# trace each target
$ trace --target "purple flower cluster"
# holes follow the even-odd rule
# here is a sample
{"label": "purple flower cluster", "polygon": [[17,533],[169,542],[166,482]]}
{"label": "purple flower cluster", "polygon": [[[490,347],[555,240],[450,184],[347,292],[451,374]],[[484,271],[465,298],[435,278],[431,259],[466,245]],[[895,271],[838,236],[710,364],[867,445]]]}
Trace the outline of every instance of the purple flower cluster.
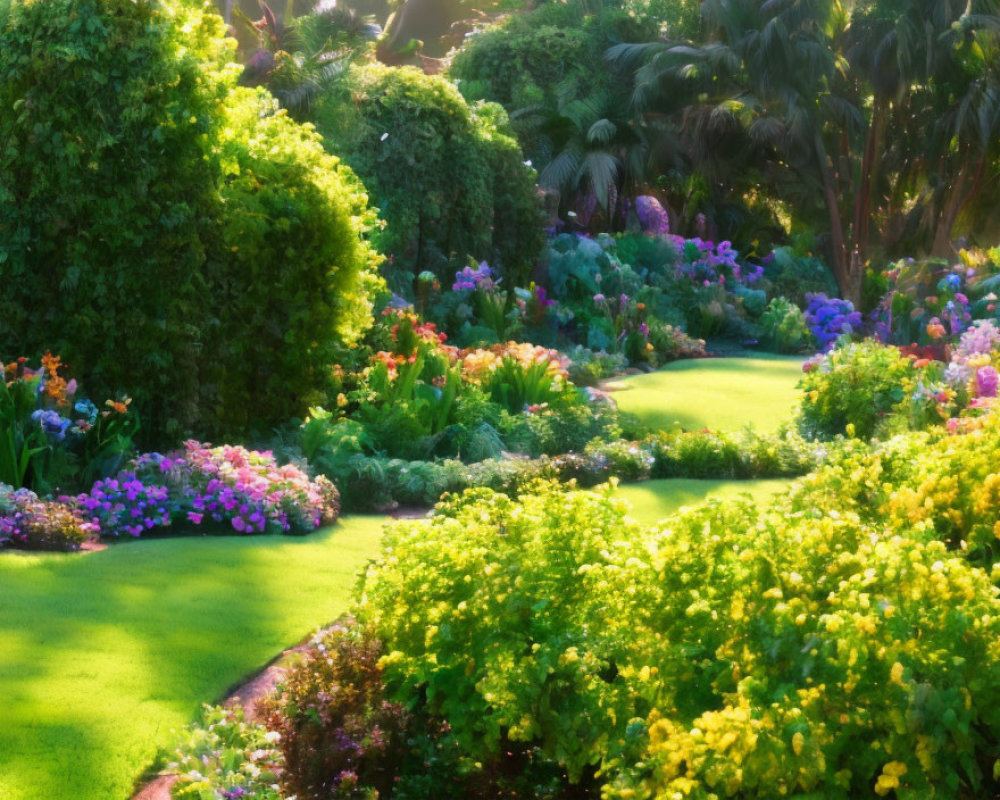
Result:
{"label": "purple flower cluster", "polygon": [[829,298],[823,293],[808,296],[809,304],[805,313],[806,322],[818,342],[820,351],[829,350],[838,338],[845,335],[849,336],[861,330],[862,320],[860,312],[856,311],[850,301],[837,298]]}
{"label": "purple flower cluster", "polygon": [[147,453],[134,460],[128,471],[94,485],[91,491],[72,499],[73,505],[98,525],[104,535],[139,535],[155,527],[169,525],[177,518],[198,526],[208,521],[231,526],[238,533],[289,532],[307,532],[335,519],[339,510],[339,496],[335,487],[323,476],[312,480],[295,465],[278,466],[270,452],[260,452],[234,446],[211,447],[190,440],[183,451],[171,454]]}
{"label": "purple flower cluster", "polygon": [[212,478],[202,491],[188,490],[193,511],[187,512],[187,519],[194,524],[201,524],[206,514],[218,523],[228,520],[235,531],[242,533],[263,533],[270,518],[283,531],[289,531],[288,514],[277,507],[271,515],[264,497],[254,501],[251,492],[241,491],[241,487],[230,486],[216,478]]}
{"label": "purple flower cluster", "polygon": [[991,354],[995,350],[1000,352],[1000,330],[992,320],[976,320],[962,335],[958,344],[952,354],[953,363],[964,364],[970,356]]}
{"label": "purple flower cluster", "polygon": [[169,526],[176,503],[170,498],[168,490],[165,486],[152,483],[145,483],[130,472],[122,472],[116,477],[98,481],[88,493],[81,494],[73,500],[74,505],[96,525],[104,536],[120,536],[124,534],[136,537],[156,527]]}
{"label": "purple flower cluster", "polygon": [[666,235],[670,233],[669,216],[658,199],[653,196],[643,195],[635,198],[635,208],[638,219],[644,233],[655,235]]}
{"label": "purple flower cluster", "polygon": [[716,284],[724,287],[729,280],[747,286],[757,281],[763,274],[763,267],[755,265],[745,272],[738,261],[738,253],[729,241],[722,241],[717,244],[697,237],[680,241],[682,259],[678,269],[679,273],[706,287]]}
{"label": "purple flower cluster", "polygon": [[1000,376],[992,366],[985,366],[978,368],[975,374],[975,385],[977,397],[996,397],[998,392],[998,384],[1000,384]]}
{"label": "purple flower cluster", "polygon": [[456,273],[455,280],[452,289],[457,292],[462,291],[479,290],[488,291],[494,288],[498,282],[494,280],[492,269],[486,262],[481,262],[475,269],[469,266]]}
{"label": "purple flower cluster", "polygon": [[141,459],[141,466],[154,475],[160,474],[192,524],[202,524],[206,517],[218,523],[227,522],[239,533],[259,533],[269,529],[284,532],[306,532],[335,519],[339,509],[337,491],[327,479],[320,477],[312,480],[296,465],[279,466],[270,452],[251,451],[239,446],[222,446],[213,448],[195,441],[187,441],[184,451],[170,455],[150,454]]}

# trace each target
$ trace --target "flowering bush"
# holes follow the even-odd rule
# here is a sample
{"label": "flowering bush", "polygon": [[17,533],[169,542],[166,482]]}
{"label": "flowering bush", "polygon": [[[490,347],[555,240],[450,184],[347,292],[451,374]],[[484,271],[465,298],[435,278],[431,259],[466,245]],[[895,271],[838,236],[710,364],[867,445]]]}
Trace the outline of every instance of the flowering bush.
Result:
{"label": "flowering bush", "polygon": [[124,472],[115,478],[110,478],[96,482],[89,492],[76,497],[76,505],[80,512],[88,517],[104,536],[119,536],[125,534],[136,537],[155,527],[170,525],[178,503],[170,498],[168,489],[164,486],[155,484],[147,485],[137,478],[134,473]]}
{"label": "flowering bush", "polygon": [[1000,250],[966,250],[962,249],[957,262],[952,264],[938,260],[901,260],[884,273],[885,289],[872,315],[876,334],[882,341],[905,345],[913,343],[955,342],[973,319],[998,319],[997,302],[998,276],[1000,272]]}
{"label": "flowering bush", "polygon": [[856,311],[850,301],[836,298],[830,298],[822,293],[808,297],[809,304],[805,312],[805,319],[813,336],[818,343],[821,351],[829,350],[837,340],[844,336],[848,337],[861,332],[862,320],[860,312]]}
{"label": "flowering bush", "polygon": [[151,453],[140,456],[116,478],[98,482],[90,491],[75,498],[74,505],[90,517],[106,536],[130,535],[135,537],[152,528],[169,525],[180,519],[191,525],[224,524],[239,533],[304,533],[335,520],[339,512],[339,495],[335,486],[322,476],[312,480],[299,468],[291,464],[279,466],[270,452],[251,451],[239,446],[212,447],[189,440],[182,451],[166,455]]}
{"label": "flowering bush", "polygon": [[16,486],[30,486],[38,490],[48,490],[60,482],[83,483],[116,471],[133,448],[132,440],[139,428],[139,421],[130,408],[130,399],[108,400],[102,411],[81,394],[76,379],[66,379],[61,358],[48,352],[42,357],[40,368],[32,369],[24,357],[0,367],[3,374],[0,383],[0,480]]}
{"label": "flowering bush", "polygon": [[59,502],[43,501],[27,488],[14,490],[0,483],[0,546],[37,550],[76,550],[99,530],[97,526],[88,522],[72,508]]}
{"label": "flowering bush", "polygon": [[867,440],[875,434],[880,423],[901,407],[906,398],[907,381],[912,378],[914,370],[911,361],[902,356],[898,349],[870,340],[858,343],[851,343],[805,362],[799,387],[803,392],[799,414],[799,426],[809,436],[828,437],[848,433]]}
{"label": "flowering bush", "polygon": [[479,349],[466,354],[462,361],[462,375],[465,380],[482,387],[492,400],[513,414],[551,402],[564,393],[568,385],[567,359],[558,352],[526,343],[508,342],[488,349]]}
{"label": "flowering bush", "polygon": [[857,514],[819,515],[780,506],[764,515],[744,501],[714,504],[676,515],[646,534],[610,493],[567,492],[557,487],[539,486],[516,501],[480,489],[446,501],[429,521],[399,524],[389,531],[384,556],[369,569],[357,615],[383,641],[387,655],[380,661],[392,698],[447,719],[453,737],[468,757],[485,760],[513,744],[530,744],[563,767],[569,782],[598,783],[607,798],[813,796],[840,800],[885,796],[977,798],[997,790],[990,744],[1000,732],[1000,599],[988,575],[935,541],[916,541],[861,521]]}
{"label": "flowering bush", "polygon": [[657,198],[647,195],[640,195],[635,198],[635,212],[644,233],[660,236],[667,236],[670,232],[669,216]]}

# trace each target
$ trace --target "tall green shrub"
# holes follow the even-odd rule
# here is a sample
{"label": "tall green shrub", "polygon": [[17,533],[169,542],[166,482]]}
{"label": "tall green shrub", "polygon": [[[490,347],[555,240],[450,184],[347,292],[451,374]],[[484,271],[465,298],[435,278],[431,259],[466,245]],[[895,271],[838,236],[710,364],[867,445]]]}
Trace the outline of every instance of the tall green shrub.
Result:
{"label": "tall green shrub", "polygon": [[414,273],[428,268],[447,280],[471,258],[488,261],[512,284],[524,283],[542,246],[542,219],[534,191],[534,173],[525,164],[502,108],[492,105],[469,106],[452,84],[440,77],[425,75],[414,69],[369,65],[354,69],[344,83],[334,84],[314,103],[313,115],[329,149],[345,159],[370,188],[386,225],[378,237],[379,248],[391,258],[387,275],[396,288],[405,290]]}
{"label": "tall green shrub", "polygon": [[0,318],[0,352],[31,355],[49,348],[60,353],[97,396],[119,390],[133,394],[153,439],[193,431],[215,434],[300,413],[322,380],[322,365],[333,342],[359,333],[369,313],[365,288],[373,273],[374,255],[362,238],[371,220],[361,188],[349,171],[324,154],[316,136],[285,119],[264,95],[235,90],[239,69],[231,64],[232,46],[221,20],[200,0],[14,0],[0,9]]}

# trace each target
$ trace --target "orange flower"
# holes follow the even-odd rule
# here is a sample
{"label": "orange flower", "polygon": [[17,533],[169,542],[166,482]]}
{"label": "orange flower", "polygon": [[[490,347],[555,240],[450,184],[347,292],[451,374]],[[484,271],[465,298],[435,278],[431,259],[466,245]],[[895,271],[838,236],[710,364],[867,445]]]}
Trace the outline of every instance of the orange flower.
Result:
{"label": "orange flower", "polygon": [[63,406],[68,404],[66,393],[67,382],[57,373],[62,366],[61,357],[53,356],[49,350],[41,359],[42,367],[45,373],[45,393],[58,405]]}

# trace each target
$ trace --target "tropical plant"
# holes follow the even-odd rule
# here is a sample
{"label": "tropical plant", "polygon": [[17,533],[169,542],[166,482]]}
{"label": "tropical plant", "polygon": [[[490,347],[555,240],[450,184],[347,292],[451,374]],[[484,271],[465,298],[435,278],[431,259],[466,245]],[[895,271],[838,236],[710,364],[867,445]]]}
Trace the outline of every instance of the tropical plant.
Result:
{"label": "tropical plant", "polygon": [[595,199],[604,213],[605,228],[610,226],[615,211],[623,210],[617,200],[635,187],[643,174],[648,153],[641,129],[631,125],[627,107],[628,84],[610,70],[600,56],[609,45],[622,40],[652,40],[656,35],[656,24],[647,16],[634,15],[608,4],[592,10],[579,1],[565,4],[546,4],[530,12],[509,17],[474,34],[455,58],[449,72],[467,99],[496,101],[505,107],[526,155],[539,171],[540,186],[559,193],[561,210],[586,215],[586,198]]}
{"label": "tropical plant", "polygon": [[[999,123],[994,52],[999,18],[994,0],[968,6],[935,0],[912,3],[758,3],[751,0],[706,0],[702,10],[710,38],[706,43],[673,42],[616,46],[609,53],[616,62],[636,66],[636,109],[641,113],[695,109],[693,117],[715,127],[738,126],[752,140],[769,149],[769,171],[796,197],[797,218],[812,223],[810,195],[820,196],[829,236],[829,263],[843,296],[858,302],[864,266],[874,246],[926,245],[946,249],[961,210],[981,196]],[[678,110],[677,96],[686,92],[687,102]],[[928,233],[914,232],[913,223]]]}

